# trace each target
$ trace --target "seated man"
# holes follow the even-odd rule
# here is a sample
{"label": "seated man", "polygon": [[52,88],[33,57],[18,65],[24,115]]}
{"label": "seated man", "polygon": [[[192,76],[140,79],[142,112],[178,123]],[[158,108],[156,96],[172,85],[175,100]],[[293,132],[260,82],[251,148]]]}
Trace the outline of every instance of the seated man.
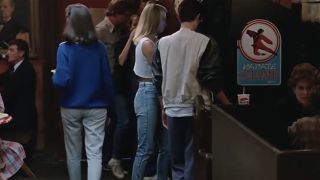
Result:
{"label": "seated man", "polygon": [[2,94],[4,102],[5,107],[5,112],[12,116],[12,121],[7,124],[2,126],[0,131],[1,136],[3,139],[15,141],[21,143],[24,147],[27,153],[27,157],[30,157],[28,153],[32,150],[32,143],[35,136],[36,128],[36,107],[35,103],[36,83],[36,76],[34,68],[28,60],[29,56],[29,48],[27,42],[19,39],[15,39],[9,43],[8,56],[8,61],[13,67],[11,71],[7,73],[3,79],[4,89]]}

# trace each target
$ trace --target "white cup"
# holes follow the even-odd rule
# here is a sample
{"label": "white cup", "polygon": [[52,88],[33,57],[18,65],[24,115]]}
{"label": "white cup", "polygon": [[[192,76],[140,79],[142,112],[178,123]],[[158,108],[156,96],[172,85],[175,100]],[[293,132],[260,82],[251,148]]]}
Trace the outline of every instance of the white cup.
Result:
{"label": "white cup", "polygon": [[250,103],[250,94],[238,94],[238,104],[241,105],[249,105]]}

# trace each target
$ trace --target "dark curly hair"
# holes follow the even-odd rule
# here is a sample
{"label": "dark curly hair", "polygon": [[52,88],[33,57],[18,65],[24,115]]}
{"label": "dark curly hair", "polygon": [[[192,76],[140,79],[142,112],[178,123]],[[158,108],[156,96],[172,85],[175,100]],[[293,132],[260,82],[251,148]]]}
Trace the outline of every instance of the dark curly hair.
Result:
{"label": "dark curly hair", "polygon": [[319,83],[320,79],[319,78],[319,73],[320,75],[319,69],[309,63],[300,63],[302,64],[297,64],[293,69],[290,75],[288,82],[288,88],[291,90],[295,88],[298,82],[305,80],[310,82],[314,85]]}

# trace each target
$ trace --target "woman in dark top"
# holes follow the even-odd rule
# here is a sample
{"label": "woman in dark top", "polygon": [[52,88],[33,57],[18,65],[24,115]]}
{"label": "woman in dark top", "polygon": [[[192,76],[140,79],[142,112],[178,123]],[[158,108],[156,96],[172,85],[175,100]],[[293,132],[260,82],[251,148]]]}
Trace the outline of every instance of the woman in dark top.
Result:
{"label": "woman in dark top", "polygon": [[309,63],[303,63],[295,66],[292,71],[290,75],[288,83],[288,87],[290,92],[289,96],[283,99],[276,103],[275,108],[272,114],[276,115],[276,125],[274,126],[277,133],[273,133],[272,139],[276,141],[277,146],[282,149],[286,149],[290,147],[288,135],[288,128],[293,122],[302,117],[311,116],[315,114],[311,108],[310,97],[310,89],[318,82],[317,75],[319,74],[319,70],[315,67]]}
{"label": "woman in dark top", "polygon": [[[136,26],[138,19],[131,18],[131,24],[130,33],[129,37],[121,39],[115,46],[115,56],[118,57],[114,64],[113,75],[114,88],[115,96],[115,100],[116,126],[113,137],[112,152],[112,156],[108,163],[109,166],[111,166],[113,173],[117,178],[122,179],[126,174],[121,165],[121,161],[124,144],[123,142],[129,138],[124,136],[129,134],[126,132],[128,131],[133,119],[135,119],[135,115],[134,111],[133,102],[134,97],[138,84],[136,77],[133,71],[135,60],[135,47],[132,41]],[[129,144],[129,141],[124,142]]]}

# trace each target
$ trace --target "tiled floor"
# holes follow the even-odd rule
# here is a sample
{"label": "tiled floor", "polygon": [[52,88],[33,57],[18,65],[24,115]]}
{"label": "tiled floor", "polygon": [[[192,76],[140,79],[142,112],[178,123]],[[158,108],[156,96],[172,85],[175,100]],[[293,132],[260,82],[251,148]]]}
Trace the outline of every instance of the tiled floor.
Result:
{"label": "tiled floor", "polygon": [[[32,163],[29,166],[34,173],[38,178],[27,178],[23,173],[19,172],[13,177],[8,180],[33,180],[31,179],[40,180],[68,180],[67,166],[66,166],[64,145],[62,141],[54,140],[59,142],[47,142],[46,146],[44,150],[35,152],[32,159]],[[131,180],[131,170],[133,159],[131,158],[122,159],[122,163],[125,170],[130,171],[123,180]],[[113,176],[112,172],[110,168],[106,169],[108,170],[103,170],[102,180],[116,180],[117,178]],[[82,164],[82,180],[86,180],[86,163],[85,160]],[[149,170],[146,174],[148,176],[155,171],[154,166],[148,164]],[[145,177],[144,180],[156,180],[156,177]],[[135,156],[129,153],[134,150],[130,149],[125,149],[129,151],[127,152],[127,156]]]}
{"label": "tiled floor", "polygon": [[[65,162],[44,162],[40,163],[36,163],[38,164],[31,167],[35,174],[36,174],[37,178],[30,178],[24,177],[20,175],[13,178],[11,179],[16,180],[29,180],[33,179],[38,180],[68,180],[68,178],[66,166]],[[112,175],[111,171],[107,171],[103,170],[103,175],[102,180],[116,180],[116,178]],[[128,176],[124,178],[124,180],[128,180],[130,179],[130,175],[126,175]],[[87,173],[83,172],[83,179],[86,179],[86,174]]]}
{"label": "tiled floor", "polygon": [[[44,151],[38,152],[37,151],[34,155],[33,161],[30,167],[37,177],[38,178],[27,178],[24,174],[20,172],[16,175],[13,177],[9,179],[11,180],[29,180],[33,179],[38,180],[68,180],[68,177],[66,163],[63,157],[61,157],[61,153],[59,153],[55,147],[47,147]],[[116,180],[116,179],[112,174],[111,170],[107,170],[103,170],[103,175],[102,180]],[[86,166],[84,162],[83,165],[83,180],[86,180]],[[127,174],[124,180],[129,180],[131,175],[132,174]]]}

